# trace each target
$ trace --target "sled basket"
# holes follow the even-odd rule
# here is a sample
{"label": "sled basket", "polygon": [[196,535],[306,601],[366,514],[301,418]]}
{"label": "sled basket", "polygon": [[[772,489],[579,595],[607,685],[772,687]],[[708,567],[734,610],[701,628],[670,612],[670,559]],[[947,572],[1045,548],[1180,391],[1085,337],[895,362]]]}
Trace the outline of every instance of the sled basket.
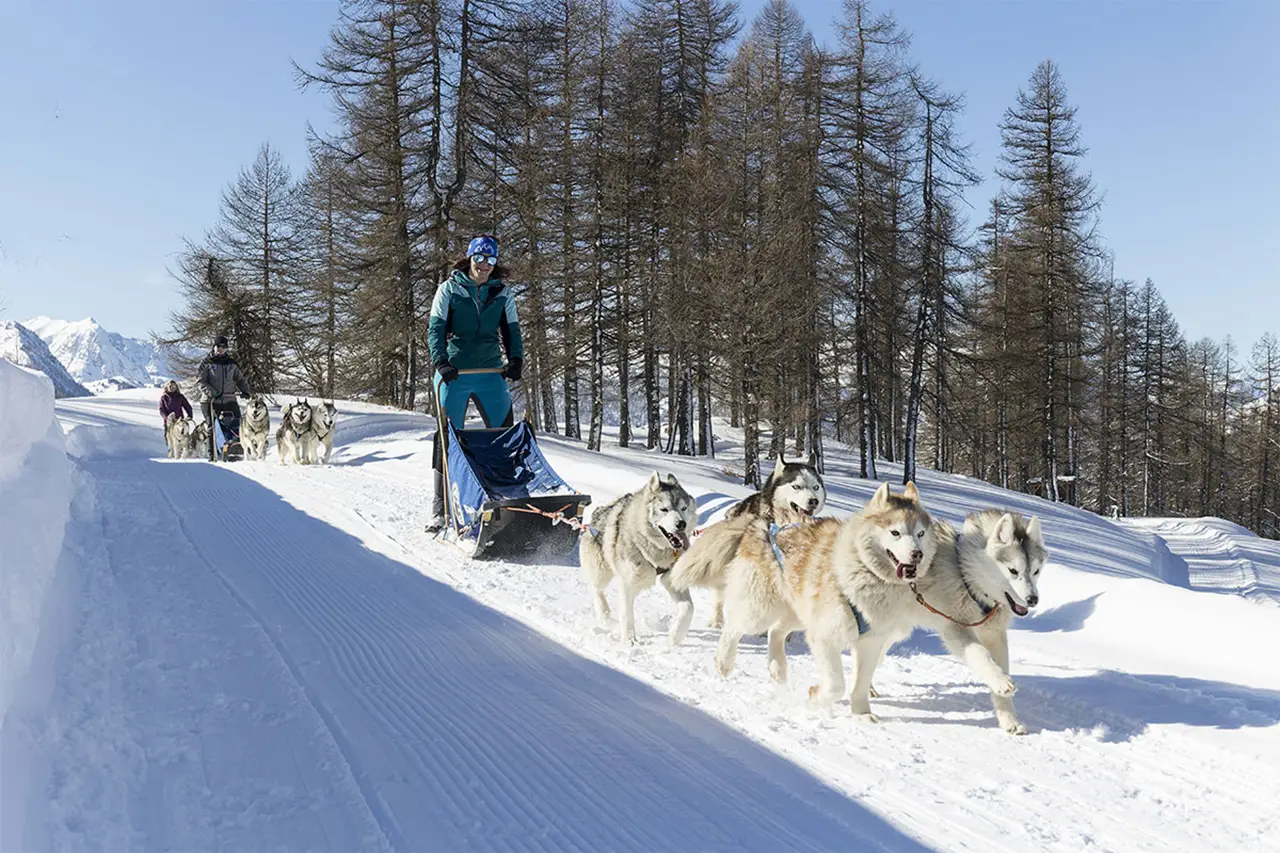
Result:
{"label": "sled basket", "polygon": [[563,554],[576,544],[578,534],[573,526],[553,520],[559,515],[579,520],[590,497],[576,492],[554,471],[539,449],[532,426],[524,420],[509,428],[457,430],[446,418],[441,419],[448,429],[444,471],[449,532],[461,546],[465,540],[474,540],[473,558]]}
{"label": "sled basket", "polygon": [[240,440],[240,418],[236,408],[220,408],[215,405],[210,407],[213,415],[213,428],[215,447],[215,457],[219,460],[225,462],[231,462],[243,459],[243,450]]}

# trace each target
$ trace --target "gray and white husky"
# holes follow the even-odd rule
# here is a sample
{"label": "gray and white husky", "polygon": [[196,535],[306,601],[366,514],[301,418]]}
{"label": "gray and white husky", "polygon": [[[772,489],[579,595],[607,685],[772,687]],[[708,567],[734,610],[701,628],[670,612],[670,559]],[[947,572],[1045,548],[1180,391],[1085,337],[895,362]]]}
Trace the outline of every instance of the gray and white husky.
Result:
{"label": "gray and white husky", "polygon": [[165,419],[164,433],[168,450],[168,458],[184,459],[191,453],[191,436],[193,428],[193,420],[189,417],[183,417],[172,411]]}
{"label": "gray and white husky", "polygon": [[189,439],[188,448],[188,455],[194,457],[204,457],[209,451],[209,423],[204,420],[193,426]]}
{"label": "gray and white husky", "polygon": [[309,459],[309,443],[315,441],[312,427],[313,409],[307,400],[296,399],[294,403],[287,404],[282,412],[282,420],[276,434],[278,451],[282,464],[287,464],[290,459],[297,464],[306,464]]}
{"label": "gray and white husky", "polygon": [[246,458],[264,460],[266,456],[270,430],[270,416],[268,407],[261,394],[254,394],[245,408],[241,422],[240,433],[241,443],[244,449]]}
{"label": "gray and white husky", "polygon": [[617,578],[620,589],[619,637],[624,642],[635,642],[634,601],[640,592],[660,582],[676,601],[689,601],[689,592],[675,592],[668,583],[669,571],[678,557],[689,545],[689,536],[697,521],[695,501],[672,474],[662,477],[656,470],[643,487],[592,510],[589,521],[591,529],[581,536],[579,547],[581,571],[593,590],[596,617],[601,627],[608,627],[610,612],[604,592],[612,579]]}
{"label": "gray and white husky", "polygon": [[[988,653],[1006,679],[1009,673],[1008,628],[1014,616],[1024,616],[1039,603],[1038,580],[1048,558],[1039,519],[1015,512],[990,509],[968,515],[959,534],[948,525],[939,525],[939,548],[931,571],[917,586],[926,602],[947,616],[938,615],[921,606],[921,625],[938,632],[951,650],[968,660],[973,667],[985,666],[985,657],[969,645],[970,637]],[[1026,727],[1018,720],[1010,694],[993,689],[992,700],[998,724],[1010,734],[1026,734]],[[969,623],[969,627],[957,626],[955,622]]]}
{"label": "gray and white husky", "polygon": [[[713,596],[711,627],[718,628],[724,625],[724,595],[726,571],[746,530],[756,521],[786,525],[804,521],[820,513],[825,505],[826,495],[823,479],[814,466],[799,462],[786,462],[780,455],[761,490],[742,500],[729,509],[724,519],[707,528],[672,568],[670,584],[674,590],[683,591],[692,587],[711,588]],[[683,641],[693,617],[692,600],[680,602],[670,633],[671,645],[678,645]]]}
{"label": "gray and white husky", "polygon": [[[315,440],[309,444],[308,448],[312,454],[309,458],[309,462],[323,461],[324,464],[328,464],[332,452],[334,433],[336,426],[336,404],[331,401],[322,401],[320,405],[313,409],[312,422],[312,431]],[[322,460],[318,458],[321,446],[323,450]]]}

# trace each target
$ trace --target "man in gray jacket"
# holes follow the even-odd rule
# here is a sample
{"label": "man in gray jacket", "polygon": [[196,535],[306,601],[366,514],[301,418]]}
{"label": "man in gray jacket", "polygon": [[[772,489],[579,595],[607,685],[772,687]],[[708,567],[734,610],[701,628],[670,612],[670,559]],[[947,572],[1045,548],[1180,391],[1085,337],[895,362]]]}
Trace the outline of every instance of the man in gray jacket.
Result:
{"label": "man in gray jacket", "polygon": [[214,436],[213,423],[214,411],[234,410],[238,421],[240,414],[239,406],[236,396],[237,389],[246,397],[251,396],[250,387],[244,374],[228,352],[226,335],[218,335],[215,340],[212,352],[201,363],[198,369],[197,380],[202,393],[201,409],[205,419],[209,426],[209,442],[206,455],[209,461],[214,461]]}

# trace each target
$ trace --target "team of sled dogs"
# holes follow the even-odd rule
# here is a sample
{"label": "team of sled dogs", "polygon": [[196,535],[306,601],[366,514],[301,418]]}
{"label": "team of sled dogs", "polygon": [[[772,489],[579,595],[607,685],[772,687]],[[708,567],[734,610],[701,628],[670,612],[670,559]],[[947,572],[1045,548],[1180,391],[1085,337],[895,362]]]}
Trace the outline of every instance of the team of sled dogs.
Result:
{"label": "team of sled dogs", "polygon": [[[314,405],[305,399],[296,399],[282,408],[280,425],[276,431],[276,442],[281,463],[310,464],[321,462],[327,464],[331,455],[336,425],[336,405],[327,400]],[[169,457],[179,459],[203,456],[208,442],[209,423],[201,421],[198,425],[190,418],[172,412],[165,420],[165,436]],[[240,438],[247,459],[266,460],[270,430],[270,410],[263,396],[254,394],[244,408],[241,415]]]}
{"label": "team of sled dogs", "polygon": [[681,644],[694,617],[690,588],[709,588],[713,594],[712,626],[722,628],[714,662],[723,677],[731,673],[742,636],[767,632],[769,675],[780,684],[787,681],[786,637],[792,631],[803,630],[818,667],[818,684],[808,688],[811,705],[829,710],[845,691],[842,651],[854,652],[850,711],[861,720],[874,723],[872,677],[888,648],[920,626],[934,631],[991,691],[997,723],[1008,733],[1025,734],[1011,699],[1016,687],[1010,676],[1007,630],[1014,615],[1023,616],[1038,603],[1037,582],[1048,556],[1038,519],[992,508],[968,515],[960,530],[930,517],[913,482],[896,495],[884,483],[862,509],[846,519],[816,518],[827,498],[823,481],[813,466],[779,459],[761,491],[742,501],[690,543],[697,520],[695,501],[673,476],[655,473],[642,488],[594,509],[580,544],[580,566],[593,591],[596,618],[607,629],[611,615],[604,591],[615,578],[620,588],[618,624],[622,641],[635,641],[634,602],[639,592],[660,583],[677,606],[668,637],[673,646]]}

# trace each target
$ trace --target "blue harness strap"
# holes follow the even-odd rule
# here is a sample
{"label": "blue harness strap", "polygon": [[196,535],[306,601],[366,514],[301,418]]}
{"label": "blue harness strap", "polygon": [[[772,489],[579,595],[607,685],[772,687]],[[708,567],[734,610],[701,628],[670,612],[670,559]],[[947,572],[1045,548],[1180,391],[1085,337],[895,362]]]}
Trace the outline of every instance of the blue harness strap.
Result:
{"label": "blue harness strap", "polygon": [[[785,571],[784,559],[777,538],[778,534],[786,530],[800,526],[799,522],[780,526],[771,522],[768,531],[768,538],[780,570]],[[870,629],[870,625],[855,605],[846,597],[842,594],[854,617],[858,628],[859,635],[865,635]]]}

